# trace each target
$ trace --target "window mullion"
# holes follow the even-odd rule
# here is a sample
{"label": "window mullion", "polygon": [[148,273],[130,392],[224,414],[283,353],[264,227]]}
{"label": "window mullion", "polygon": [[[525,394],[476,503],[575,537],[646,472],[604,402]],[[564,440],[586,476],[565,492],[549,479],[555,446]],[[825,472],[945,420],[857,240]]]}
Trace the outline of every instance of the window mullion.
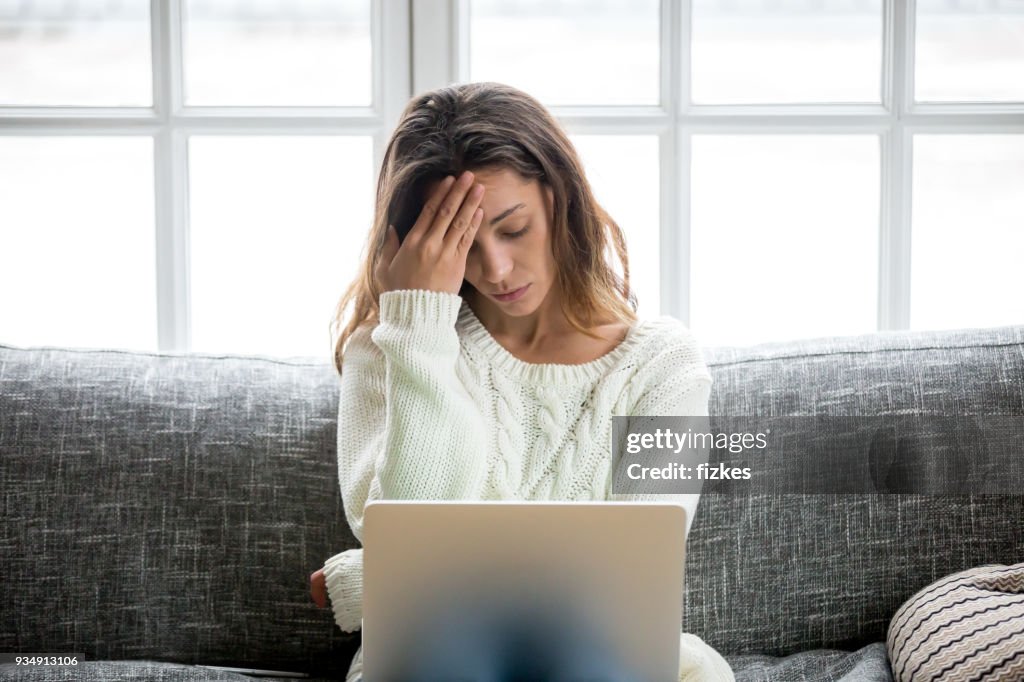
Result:
{"label": "window mullion", "polygon": [[900,2],[887,0],[884,13],[883,102],[890,112],[890,125],[881,139],[881,207],[878,286],[878,329],[882,331],[909,329],[910,307],[911,224],[910,220],[912,177],[912,138],[905,123],[907,114],[913,107],[913,27],[914,1]]}
{"label": "window mullion", "polygon": [[187,209],[185,146],[188,140],[174,128],[172,122],[181,105],[181,0],[151,0],[151,22],[154,112],[158,121],[158,129],[154,139],[154,155],[158,346],[161,351],[188,351],[190,346],[190,321],[188,287]]}
{"label": "window mullion", "polygon": [[380,169],[388,141],[405,106],[412,94],[413,71],[417,56],[414,51],[414,39],[411,13],[415,11],[415,3],[410,0],[374,0],[372,5],[371,42],[373,53],[373,110],[380,116],[382,125],[376,129],[373,137],[374,169]]}
{"label": "window mullion", "polygon": [[690,181],[690,133],[682,125],[681,112],[685,111],[690,99],[689,56],[690,19],[691,15],[689,0],[679,2],[665,0],[661,3],[662,39],[661,62],[664,75],[662,79],[662,102],[669,115],[669,124],[660,138],[660,201],[661,205],[660,244],[660,302],[661,314],[675,317],[690,325],[691,278]]}
{"label": "window mullion", "polygon": [[433,90],[463,80],[460,76],[460,51],[469,38],[463,35],[460,27],[462,22],[468,20],[468,6],[464,6],[457,0],[421,0],[411,2],[412,21],[411,42],[412,55],[411,66],[411,95]]}

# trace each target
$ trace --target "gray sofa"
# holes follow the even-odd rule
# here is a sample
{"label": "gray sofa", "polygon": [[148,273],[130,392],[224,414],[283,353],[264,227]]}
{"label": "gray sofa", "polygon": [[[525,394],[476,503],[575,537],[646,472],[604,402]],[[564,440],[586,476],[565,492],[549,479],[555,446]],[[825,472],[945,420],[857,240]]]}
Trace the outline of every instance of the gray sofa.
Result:
{"label": "gray sofa", "polygon": [[[329,555],[357,545],[346,524],[337,485],[335,451],[338,378],[327,360],[166,354],[0,346],[0,475],[4,516],[0,545],[0,653],[80,654],[84,658],[73,668],[0,666],[0,679],[240,680],[246,677],[193,665],[244,666],[309,673],[311,679],[342,679],[359,639],[336,628],[328,609],[317,609],[310,599],[308,577]],[[1024,556],[1024,497],[1008,495],[941,496],[916,494],[744,495],[707,493],[702,499],[688,546],[684,626],[727,655],[740,680],[891,680],[883,642],[890,619],[900,604],[920,588],[947,574],[981,564],[1019,562]],[[955,332],[889,333],[706,350],[714,381],[711,415],[875,415],[896,413],[1024,415],[1024,326]]]}

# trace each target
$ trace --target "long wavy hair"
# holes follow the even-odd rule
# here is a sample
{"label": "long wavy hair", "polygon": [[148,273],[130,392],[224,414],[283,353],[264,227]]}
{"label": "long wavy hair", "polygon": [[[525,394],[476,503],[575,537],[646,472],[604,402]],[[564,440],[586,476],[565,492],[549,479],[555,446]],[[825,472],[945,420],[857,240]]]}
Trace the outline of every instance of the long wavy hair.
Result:
{"label": "long wavy hair", "polygon": [[[489,81],[452,85],[419,95],[409,101],[387,146],[377,184],[374,216],[359,272],[340,298],[331,324],[335,368],[341,374],[344,344],[361,325],[373,325],[378,321],[380,289],[374,274],[385,242],[387,225],[408,229],[422,210],[426,185],[450,175],[457,177],[466,170],[509,169],[527,181],[534,179],[553,191],[553,217],[551,242],[564,314],[574,329],[598,339],[592,328],[609,320],[630,323],[636,320],[636,300],[629,283],[629,265],[624,236],[619,226],[596,201],[576,151],[560,124],[535,98],[511,86]],[[459,295],[473,295],[474,288],[465,280]],[[621,263],[622,277],[615,270],[612,255]]]}

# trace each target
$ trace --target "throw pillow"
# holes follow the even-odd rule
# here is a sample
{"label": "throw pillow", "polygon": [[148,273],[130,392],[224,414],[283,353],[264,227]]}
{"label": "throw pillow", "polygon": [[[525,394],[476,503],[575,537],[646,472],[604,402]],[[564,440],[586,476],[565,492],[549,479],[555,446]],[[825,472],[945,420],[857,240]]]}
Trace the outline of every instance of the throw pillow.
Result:
{"label": "throw pillow", "polygon": [[930,680],[970,680],[978,682],[1010,682],[1024,680],[1024,563],[1010,565],[990,565],[973,568],[945,577],[914,594],[895,614],[888,629],[887,648],[895,682],[920,682]]}

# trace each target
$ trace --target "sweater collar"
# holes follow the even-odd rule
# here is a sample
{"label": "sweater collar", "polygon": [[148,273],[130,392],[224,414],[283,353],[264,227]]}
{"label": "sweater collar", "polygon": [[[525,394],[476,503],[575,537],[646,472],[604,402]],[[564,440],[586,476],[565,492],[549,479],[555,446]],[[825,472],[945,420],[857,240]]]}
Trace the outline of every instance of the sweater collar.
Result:
{"label": "sweater collar", "polygon": [[456,325],[462,338],[476,349],[492,364],[508,375],[517,377],[529,383],[586,384],[606,374],[624,358],[630,355],[650,327],[640,319],[630,327],[623,341],[603,356],[585,363],[575,364],[530,363],[517,358],[499,343],[481,323],[466,301],[462,301]]}

